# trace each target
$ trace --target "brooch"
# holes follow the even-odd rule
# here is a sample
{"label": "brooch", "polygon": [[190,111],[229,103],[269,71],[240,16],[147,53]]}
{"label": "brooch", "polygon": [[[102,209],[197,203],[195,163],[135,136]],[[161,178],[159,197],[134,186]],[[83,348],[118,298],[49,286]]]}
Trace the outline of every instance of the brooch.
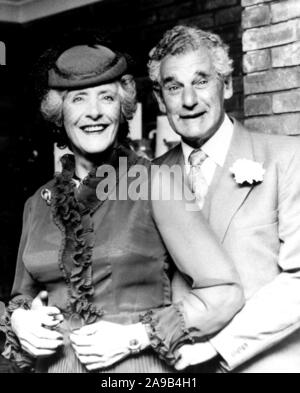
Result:
{"label": "brooch", "polygon": [[42,199],[44,199],[46,201],[47,205],[51,205],[51,202],[52,194],[50,190],[45,188],[46,189],[42,189],[41,194]]}

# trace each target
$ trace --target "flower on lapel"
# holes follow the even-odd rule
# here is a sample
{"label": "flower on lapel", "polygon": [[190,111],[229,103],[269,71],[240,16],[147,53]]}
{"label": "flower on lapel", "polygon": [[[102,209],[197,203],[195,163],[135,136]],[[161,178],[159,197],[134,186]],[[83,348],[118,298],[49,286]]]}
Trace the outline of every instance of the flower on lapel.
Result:
{"label": "flower on lapel", "polygon": [[259,183],[263,181],[265,172],[266,172],[262,164],[251,160],[245,159],[238,159],[232,166],[229,170],[234,175],[235,180],[238,184],[242,184],[246,183],[250,184]]}

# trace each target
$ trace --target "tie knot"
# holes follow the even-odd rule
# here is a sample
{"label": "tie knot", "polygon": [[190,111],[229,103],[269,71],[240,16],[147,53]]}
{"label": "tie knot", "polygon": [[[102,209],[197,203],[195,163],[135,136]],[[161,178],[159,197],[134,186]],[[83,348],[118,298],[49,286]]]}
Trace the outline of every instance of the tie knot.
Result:
{"label": "tie knot", "polygon": [[199,149],[194,149],[189,156],[189,159],[188,159],[191,166],[201,166],[208,156],[207,155],[203,150]]}

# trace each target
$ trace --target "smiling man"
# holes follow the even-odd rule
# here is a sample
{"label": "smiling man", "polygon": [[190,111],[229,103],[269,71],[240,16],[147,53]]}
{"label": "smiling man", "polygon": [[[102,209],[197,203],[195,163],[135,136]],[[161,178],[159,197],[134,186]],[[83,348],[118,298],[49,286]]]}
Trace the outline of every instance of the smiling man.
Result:
{"label": "smiling man", "polygon": [[[206,342],[182,347],[182,359],[177,365],[178,369],[197,364],[196,370],[215,372],[225,371],[242,372],[300,372],[300,145],[299,141],[288,137],[265,135],[261,133],[251,133],[237,121],[225,114],[224,101],[232,97],[232,62],[228,48],[217,35],[193,27],[177,26],[166,33],[160,42],[150,53],[149,72],[161,111],[166,114],[174,131],[182,137],[182,142],[172,150],[156,160],[156,164],[182,165],[187,175],[187,180],[198,201],[200,208],[225,248],[235,262],[243,284],[247,300],[246,305],[223,330]],[[173,281],[174,299],[179,300],[190,288],[178,272]]]}

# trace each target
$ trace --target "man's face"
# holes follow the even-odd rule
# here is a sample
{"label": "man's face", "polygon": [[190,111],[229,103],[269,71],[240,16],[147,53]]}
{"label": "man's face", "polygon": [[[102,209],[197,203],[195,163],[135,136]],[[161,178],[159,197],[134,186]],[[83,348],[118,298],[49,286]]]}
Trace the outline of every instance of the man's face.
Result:
{"label": "man's face", "polygon": [[181,55],[169,56],[163,59],[160,70],[161,82],[161,95],[158,94],[158,99],[161,111],[167,114],[170,124],[174,131],[181,136],[184,141],[194,147],[199,147],[213,135],[221,125],[224,118],[224,99],[229,99],[232,95],[232,87],[231,78],[224,82],[217,74],[214,68],[209,49],[202,47],[196,51],[190,51]]}

